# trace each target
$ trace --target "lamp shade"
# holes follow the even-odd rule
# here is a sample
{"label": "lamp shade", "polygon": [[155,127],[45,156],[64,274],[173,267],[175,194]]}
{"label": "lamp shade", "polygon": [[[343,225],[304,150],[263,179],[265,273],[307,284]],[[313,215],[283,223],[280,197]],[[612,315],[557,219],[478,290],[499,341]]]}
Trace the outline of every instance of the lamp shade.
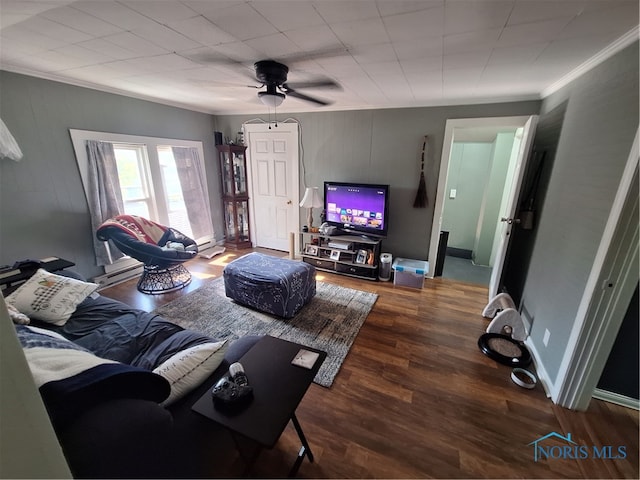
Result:
{"label": "lamp shade", "polygon": [[282,104],[284,99],[285,99],[285,95],[281,93],[275,92],[274,93],[268,92],[258,92],[258,95],[263,104],[267,105],[269,107],[273,108],[278,106]]}
{"label": "lamp shade", "polygon": [[318,187],[307,187],[304,196],[299,205],[300,207],[313,208],[323,207],[323,202],[319,196]]}

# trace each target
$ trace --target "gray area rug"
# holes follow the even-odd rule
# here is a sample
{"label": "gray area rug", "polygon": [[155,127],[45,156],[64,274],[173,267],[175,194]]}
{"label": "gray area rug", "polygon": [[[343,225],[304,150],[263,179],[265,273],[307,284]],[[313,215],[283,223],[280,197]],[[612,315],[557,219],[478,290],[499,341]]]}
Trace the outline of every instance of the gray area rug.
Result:
{"label": "gray area rug", "polygon": [[217,278],[206,283],[198,289],[155,310],[154,312],[185,328],[195,330],[217,339],[229,338],[233,339],[248,335],[269,335],[326,351],[328,355],[314,380],[319,385],[330,387],[361,327],[379,295],[317,281],[317,295],[291,319],[284,319],[260,312],[240,305],[225,296],[223,278]]}

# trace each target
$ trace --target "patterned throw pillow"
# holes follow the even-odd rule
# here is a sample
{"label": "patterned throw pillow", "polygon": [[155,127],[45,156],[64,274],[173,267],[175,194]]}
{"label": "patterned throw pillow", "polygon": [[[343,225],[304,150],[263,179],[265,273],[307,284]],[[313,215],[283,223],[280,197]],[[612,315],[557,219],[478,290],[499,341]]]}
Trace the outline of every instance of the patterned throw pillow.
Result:
{"label": "patterned throw pillow", "polygon": [[157,367],[153,372],[165,378],[171,384],[171,395],[161,404],[167,406],[181,398],[198,386],[215,371],[222,362],[227,348],[227,340],[216,342],[209,342],[194,346],[177,353]]}
{"label": "patterned throw pillow", "polygon": [[36,273],[13,293],[6,298],[7,304],[13,305],[17,310],[33,319],[39,320],[59,326],[64,325],[80,303],[98,288],[98,284],[85,282],[51,273],[39,268]]}

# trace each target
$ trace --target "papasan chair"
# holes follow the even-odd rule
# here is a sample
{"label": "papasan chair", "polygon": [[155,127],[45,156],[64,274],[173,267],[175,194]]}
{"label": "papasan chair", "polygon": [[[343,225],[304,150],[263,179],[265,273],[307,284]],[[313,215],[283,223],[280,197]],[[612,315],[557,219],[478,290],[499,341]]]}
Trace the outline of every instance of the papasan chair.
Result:
{"label": "papasan chair", "polygon": [[195,241],[173,228],[164,226],[139,216],[129,215],[119,215],[104,222],[98,229],[96,233],[97,238],[102,241],[111,241],[120,251],[144,264],[144,271],[137,284],[137,289],[146,294],[159,294],[171,292],[183,288],[191,282],[191,274],[182,264],[195,257],[198,251],[197,245]]}

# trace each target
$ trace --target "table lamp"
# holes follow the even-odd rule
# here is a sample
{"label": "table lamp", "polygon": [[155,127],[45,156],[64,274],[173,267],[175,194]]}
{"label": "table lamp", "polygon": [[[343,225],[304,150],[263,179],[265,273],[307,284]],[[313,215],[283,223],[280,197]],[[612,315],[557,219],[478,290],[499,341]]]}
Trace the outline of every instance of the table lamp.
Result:
{"label": "table lamp", "polygon": [[308,210],[307,224],[310,232],[312,227],[313,221],[313,214],[312,209],[315,207],[323,207],[323,202],[320,197],[318,191],[318,187],[307,187],[303,198],[299,205],[301,207],[306,207]]}

